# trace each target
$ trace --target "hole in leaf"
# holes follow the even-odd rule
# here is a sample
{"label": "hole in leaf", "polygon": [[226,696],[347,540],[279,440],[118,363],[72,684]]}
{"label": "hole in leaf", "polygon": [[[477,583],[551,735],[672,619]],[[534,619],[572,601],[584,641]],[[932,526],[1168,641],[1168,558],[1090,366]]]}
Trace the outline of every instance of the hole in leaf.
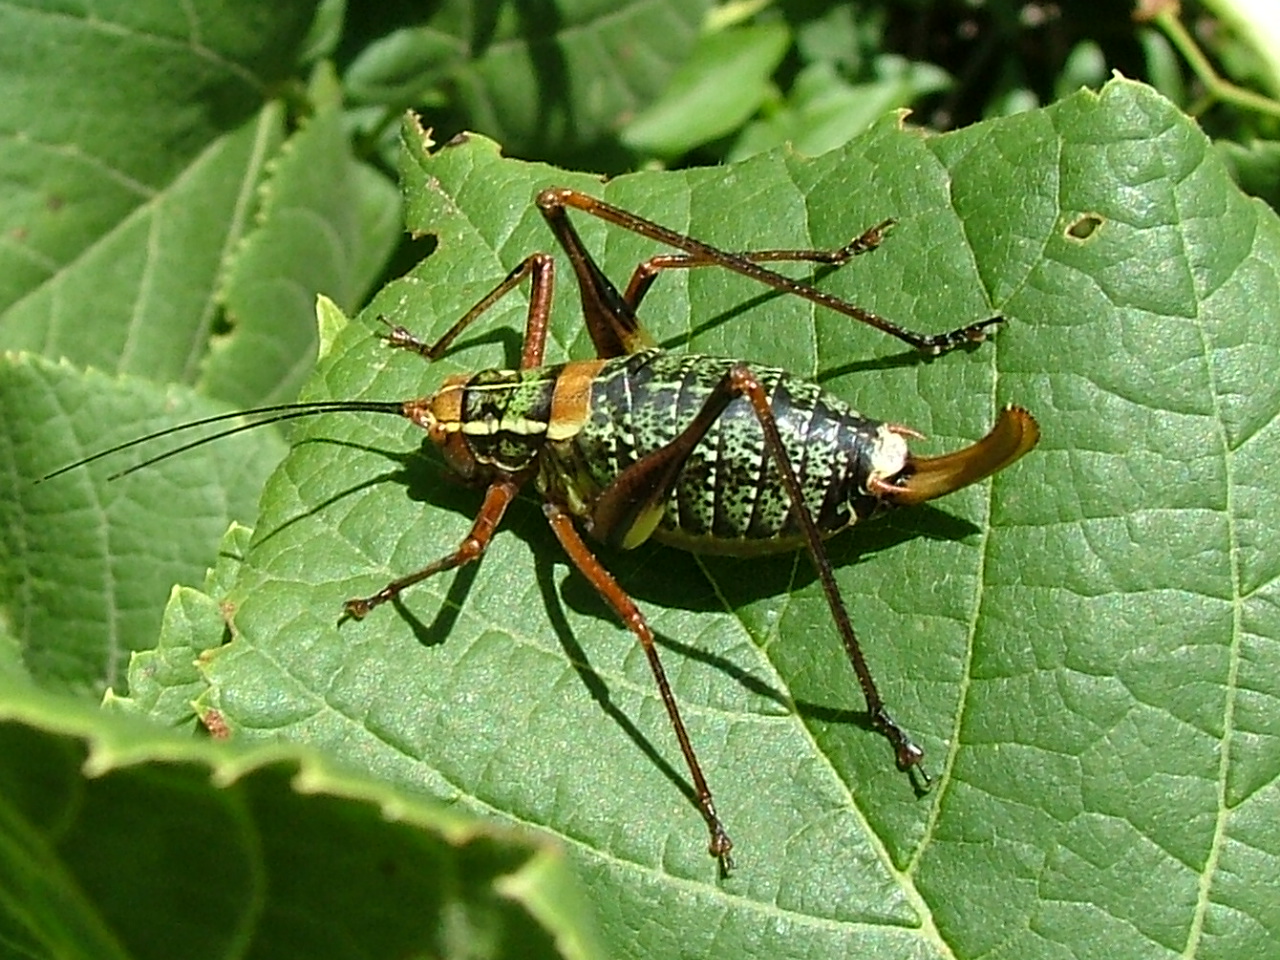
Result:
{"label": "hole in leaf", "polygon": [[1082,241],[1090,238],[1104,224],[1104,219],[1099,215],[1091,213],[1079,215],[1068,227],[1065,232],[1068,238]]}

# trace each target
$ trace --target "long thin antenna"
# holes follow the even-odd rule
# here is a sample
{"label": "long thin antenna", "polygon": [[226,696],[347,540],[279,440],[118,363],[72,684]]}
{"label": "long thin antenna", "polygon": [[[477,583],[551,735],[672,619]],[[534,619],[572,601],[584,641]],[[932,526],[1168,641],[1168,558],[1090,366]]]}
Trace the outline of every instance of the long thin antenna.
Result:
{"label": "long thin antenna", "polygon": [[115,480],[169,458],[237,433],[278,422],[332,412],[368,412],[404,415],[404,403],[399,401],[354,401],[334,400],[272,405],[208,417],[165,429],[119,444],[62,467],[40,478],[37,483],[44,482],[112,455],[161,438],[211,424],[244,417],[261,417],[252,422],[239,425],[184,444],[113,474],[107,479]]}

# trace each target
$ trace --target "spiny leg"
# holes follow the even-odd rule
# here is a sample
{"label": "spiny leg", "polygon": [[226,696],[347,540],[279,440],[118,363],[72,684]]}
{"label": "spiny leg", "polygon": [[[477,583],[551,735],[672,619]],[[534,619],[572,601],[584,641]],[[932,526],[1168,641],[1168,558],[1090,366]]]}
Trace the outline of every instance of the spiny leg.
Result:
{"label": "spiny leg", "polygon": [[808,550],[819,577],[832,617],[864,696],[871,725],[891,742],[898,765],[918,777],[922,790],[932,783],[922,764],[924,753],[889,713],[870,672],[835,579],[820,532],[805,501],[801,485],[782,442],[768,396],[746,364],[738,364],[729,370],[705,401],[695,417],[674,440],[630,465],[598,496],[589,519],[592,534],[608,543],[629,547],[644,541],[659,521],[670,494],[690,454],[733,399],[742,396],[750,402],[763,432],[766,450],[777,465]]}
{"label": "spiny leg", "polygon": [[584,246],[567,215],[567,208],[574,208],[639,235],[683,251],[699,263],[715,264],[784,292],[794,294],[894,336],[931,356],[986,338],[989,328],[1003,320],[998,316],[933,336],[916,333],[872,312],[766,268],[741,255],[726,252],[570,188],[553,188],[542,191],[537,198],[538,207],[571,261],[581,291],[588,328],[601,358],[634,352],[652,343],[635,318],[634,310],[605,277]]}
{"label": "spiny leg", "polygon": [[709,830],[709,853],[719,861],[721,871],[726,874],[734,867],[730,853],[733,845],[716,812],[713,798],[682,719],[657,651],[652,630],[637,606],[588,548],[575,528],[569,514],[557,504],[548,500],[543,508],[553,531],[573,563],[617,614],[641,643],[691,776],[695,801]]}
{"label": "spiny leg", "polygon": [[[865,231],[842,247],[830,250],[812,249],[786,249],[733,252],[733,256],[756,263],[773,262],[808,262],[830,266],[841,266],[854,257],[874,250],[881,244],[886,233],[897,221],[887,219]],[[650,258],[637,266],[623,296],[633,310],[638,309],[640,303],[662,270],[681,269],[720,265],[717,261],[691,254],[662,254]]]}
{"label": "spiny leg", "polygon": [[748,398],[764,433],[765,445],[778,467],[825,595],[832,616],[864,695],[872,727],[888,739],[894,749],[898,767],[920,777],[919,789],[928,790],[931,780],[922,763],[924,752],[889,714],[868,667],[834,576],[821,535],[804,499],[802,488],[782,442],[768,397],[755,375],[744,365],[739,364],[725,376],[731,390]]}
{"label": "spiny leg", "polygon": [[348,600],[344,605],[345,617],[360,620],[375,607],[394,599],[404,590],[438,573],[459,567],[478,559],[483,555],[507,508],[517,494],[524,478],[505,477],[492,482],[488,487],[484,501],[473,522],[472,528],[456,550],[416,572],[393,581],[373,596]]}
{"label": "spiny leg", "polygon": [[545,253],[535,253],[524,259],[496,286],[470,309],[447,331],[433,343],[429,344],[419,339],[403,326],[393,325],[381,318],[391,328],[385,338],[390,346],[415,352],[430,361],[438,360],[460,334],[499,300],[522,282],[526,276],[531,277],[531,291],[520,365],[521,369],[530,369],[542,365],[544,355],[548,323],[554,285],[554,259]]}

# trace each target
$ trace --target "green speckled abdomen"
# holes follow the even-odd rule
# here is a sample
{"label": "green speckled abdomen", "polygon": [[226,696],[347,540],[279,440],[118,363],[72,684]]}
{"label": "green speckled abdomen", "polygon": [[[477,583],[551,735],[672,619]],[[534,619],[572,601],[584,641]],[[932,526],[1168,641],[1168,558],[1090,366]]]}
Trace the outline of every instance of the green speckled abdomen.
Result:
{"label": "green speckled abdomen", "polygon": [[[567,483],[576,487],[567,500],[589,500],[637,460],[669,444],[687,426],[737,360],[651,350],[606,362],[594,380],[587,419],[574,437],[552,447],[556,486]],[[703,552],[749,554],[797,548],[802,542],[777,465],[767,452],[760,423],[746,398],[737,398],[713,424],[682,468],[655,536],[666,543]],[[885,501],[866,492],[874,457],[887,444],[901,446],[901,441],[880,422],[865,418],[816,385],[772,367],[750,366],[769,396],[783,441],[818,527],[828,536],[873,513]]]}

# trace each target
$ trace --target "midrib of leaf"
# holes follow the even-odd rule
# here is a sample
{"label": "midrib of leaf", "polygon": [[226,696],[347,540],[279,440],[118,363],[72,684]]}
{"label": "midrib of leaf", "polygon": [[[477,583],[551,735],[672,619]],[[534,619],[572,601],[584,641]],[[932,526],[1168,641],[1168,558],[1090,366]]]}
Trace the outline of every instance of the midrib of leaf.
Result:
{"label": "midrib of leaf", "polygon": [[[1235,706],[1238,689],[1241,644],[1243,633],[1243,598],[1241,589],[1240,544],[1236,522],[1234,452],[1231,447],[1221,403],[1221,393],[1212,361],[1213,348],[1201,314],[1196,325],[1200,340],[1219,446],[1222,452],[1225,478],[1225,515],[1232,596],[1231,640],[1224,701],[1223,731],[1219,753],[1214,828],[1203,867],[1200,871],[1196,903],[1189,926],[1187,939],[1182,955],[1190,960],[1198,955],[1213,886],[1230,816],[1226,793],[1231,765]],[[1199,302],[1204,303],[1204,293],[1200,290]]]}
{"label": "midrib of leaf", "polygon": [[[282,111],[278,103],[271,103],[259,113],[256,120],[251,152],[240,183],[232,213],[223,236],[218,259],[225,265],[231,252],[242,238],[262,170],[266,162],[271,130],[279,123]],[[202,165],[211,162],[222,148],[226,140],[220,139],[210,145],[172,181],[118,226],[122,230],[136,217],[151,217],[149,237],[153,237],[161,219],[162,207],[171,193],[201,172]],[[222,281],[216,278],[197,321],[191,325],[190,345],[182,365],[182,380],[187,383],[196,376],[204,356],[217,301],[214,293]],[[119,361],[120,367],[127,368],[143,325],[142,316],[147,299],[147,282],[151,275],[155,246],[149,242],[146,264],[136,297],[129,328]],[[112,235],[114,230],[81,252],[83,258]]]}
{"label": "midrib of leaf", "polygon": [[[125,369],[140,340],[142,314],[147,303],[155,245],[153,241],[164,205],[174,191],[202,173],[205,165],[215,162],[227,143],[226,137],[207,145],[205,150],[183,169],[182,173],[160,189],[148,187],[99,162],[94,165],[139,194],[144,200],[111,229],[80,249],[73,259],[58,265],[50,278],[10,305],[6,312],[17,314],[32,299],[49,295],[54,306],[46,326],[41,351],[48,355],[53,344],[65,338],[66,323],[73,319],[72,315],[57,308],[59,293],[65,278],[117,237],[146,218],[150,218],[146,262],[134,295],[130,318],[116,369]],[[232,217],[228,221],[220,248],[219,258],[224,264],[243,234],[251,210],[260,173],[266,163],[271,129],[279,123],[283,108],[277,103],[271,103],[257,115],[249,165],[245,167]],[[190,325],[192,333],[183,368],[187,380],[194,376],[204,355],[208,333],[216,306],[216,282],[211,288],[198,322]],[[78,148],[64,148],[63,151],[86,157]]]}
{"label": "midrib of leaf", "polygon": [[[780,635],[775,629],[771,638],[758,638],[742,614],[721,591],[718,579],[707,568],[701,556],[693,556],[730,620],[737,625],[748,645],[760,651],[761,661],[771,665],[770,682],[787,697],[789,721],[799,737],[807,743],[813,757],[821,758],[832,782],[840,786],[847,810],[851,811],[869,847],[873,850],[886,876],[896,883],[919,919],[921,939],[931,945],[940,959],[958,956],[935,924],[932,905],[915,884],[914,875],[937,826],[956,757],[962,741],[960,733],[965,713],[976,631],[982,605],[984,576],[990,539],[991,489],[989,485],[983,500],[986,508],[980,541],[975,546],[976,567],[973,580],[977,585],[967,626],[965,662],[957,696],[954,722],[944,763],[934,775],[934,782],[928,797],[929,810],[919,842],[903,868],[897,868],[890,853],[855,792],[794,707],[796,702],[788,681],[767,654],[772,640]],[[727,899],[748,910],[786,916],[791,922],[824,923],[821,917],[761,905],[759,901],[720,891]],[[796,591],[794,576],[790,587],[778,597],[775,623],[783,623]],[[681,706],[691,714],[711,712],[701,701],[693,701],[692,708]],[[992,353],[992,403],[994,408],[998,365]],[[810,561],[804,551],[797,551],[793,571]],[[688,882],[662,873],[663,879],[677,886]],[[590,848],[588,853],[607,858],[606,852]],[[647,871],[642,865],[629,863],[632,868]],[[867,929],[880,929],[876,924],[867,923]],[[841,925],[858,926],[842,920]],[[846,530],[844,536],[857,535]]]}
{"label": "midrib of leaf", "polygon": [[[232,250],[243,238],[263,169],[268,161],[268,152],[273,140],[271,133],[282,122],[283,108],[277,100],[267,104],[258,115],[249,162],[245,169],[230,220],[221,245],[219,258],[225,271]],[[184,380],[190,381],[198,375],[200,363],[203,359],[217,297],[211,292],[193,335],[191,349],[183,366]],[[220,287],[224,278],[220,275],[215,281],[214,292]]]}
{"label": "midrib of leaf", "polygon": [[[978,543],[975,550],[976,567],[973,578],[977,587],[966,629],[965,654],[958,682],[953,722],[946,753],[931,793],[931,801],[920,838],[903,872],[907,876],[914,876],[933,839],[942,815],[945,796],[954,782],[953,773],[963,741],[962,732],[972,692],[972,673],[977,631],[983,605],[992,531],[992,503],[998,478],[985,486],[983,498],[983,515]],[[999,410],[999,384],[1001,367],[997,359],[1004,323],[984,347],[989,351],[991,376],[990,406],[993,412]],[[972,254],[974,250],[966,219],[954,203],[954,195],[949,194],[950,208],[954,211],[966,239],[965,249]],[[995,304],[994,294],[987,283],[979,258],[973,257],[973,274],[981,280],[989,303]],[[931,909],[923,897],[916,907],[935,933]],[[1028,270],[1005,295],[1013,298],[1030,275]],[[1039,255],[1030,259],[1035,262],[1042,258],[1048,240],[1042,238]],[[950,945],[939,936],[940,950],[945,948],[947,955],[951,955]],[[913,896],[919,895],[913,882],[911,890]]]}
{"label": "midrib of leaf", "polygon": [[[694,556],[728,616],[736,623],[749,644],[760,650],[762,661],[772,665],[771,679],[778,689],[786,694],[789,708],[788,717],[800,737],[808,743],[813,756],[822,758],[829,776],[843,791],[846,807],[853,812],[857,823],[887,876],[896,882],[920,921],[920,936],[935,948],[940,959],[956,957],[950,945],[942,936],[934,920],[932,907],[919,890],[913,879],[917,863],[927,847],[941,807],[941,795],[947,783],[958,741],[958,724],[963,715],[964,691],[968,685],[962,685],[957,712],[957,733],[953,735],[944,768],[939,774],[930,797],[930,810],[921,840],[915,852],[903,869],[896,868],[890,852],[867,816],[856,794],[799,715],[787,680],[768,655],[771,639],[779,637],[780,632],[775,629],[771,638],[758,641],[742,614],[732,606],[700,556]],[[793,922],[822,923],[822,918],[774,907],[767,912],[783,915]],[[794,577],[791,585],[781,596],[775,623],[782,623],[795,594]],[[754,910],[763,909],[758,900],[727,894],[727,898],[738,901],[739,906]],[[797,551],[793,571],[809,559]],[[977,619],[971,619],[968,652],[971,657],[973,647],[972,628]],[[663,874],[677,885],[686,881]],[[984,534],[981,556],[985,556],[986,538]],[[867,929],[879,929],[878,925],[867,923]],[[851,925],[846,921],[840,921],[842,926]],[[695,711],[702,706],[694,703]]]}

